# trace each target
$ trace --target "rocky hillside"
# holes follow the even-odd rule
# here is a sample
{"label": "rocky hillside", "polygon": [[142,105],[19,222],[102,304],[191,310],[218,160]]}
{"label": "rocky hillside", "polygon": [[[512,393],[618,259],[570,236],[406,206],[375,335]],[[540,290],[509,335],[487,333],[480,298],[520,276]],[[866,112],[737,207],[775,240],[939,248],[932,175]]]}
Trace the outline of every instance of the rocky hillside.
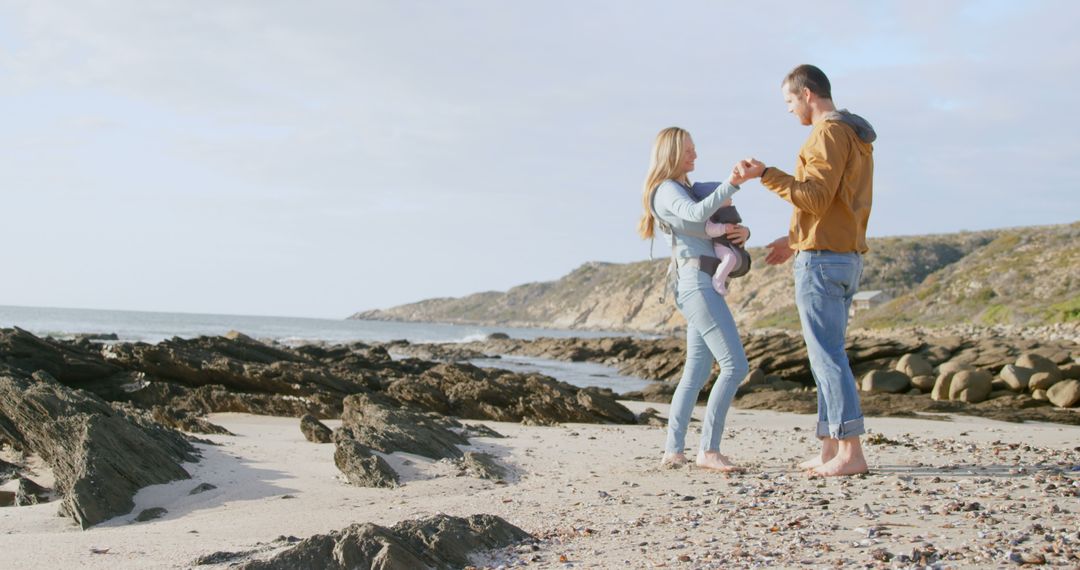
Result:
{"label": "rocky hillside", "polygon": [[[871,239],[861,290],[885,290],[894,301],[856,316],[855,326],[879,328],[909,325],[944,325],[964,323],[1031,325],[1080,320],[1080,222],[1065,225],[1018,228],[951,234]],[[669,332],[685,326],[670,297],[660,303],[667,259],[623,264],[588,262],[557,281],[520,285],[505,292],[484,292],[460,298],[433,299],[387,309],[356,313],[351,319],[418,321],[650,332]],[[733,281],[728,301],[741,326],[797,328],[790,263],[775,268],[764,264],[765,249],[751,249],[755,267],[747,277]]]}

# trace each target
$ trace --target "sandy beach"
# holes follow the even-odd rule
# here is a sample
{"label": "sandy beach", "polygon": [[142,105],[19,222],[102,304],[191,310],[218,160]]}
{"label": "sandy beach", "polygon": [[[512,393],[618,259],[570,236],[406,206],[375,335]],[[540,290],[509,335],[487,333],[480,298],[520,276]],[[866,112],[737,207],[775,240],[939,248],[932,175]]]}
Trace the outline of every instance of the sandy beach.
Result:
{"label": "sandy beach", "polygon": [[[745,474],[725,475],[692,469],[663,470],[656,467],[664,432],[660,427],[570,424],[548,427],[484,421],[505,438],[475,438],[473,448],[494,454],[515,471],[508,483],[499,483],[460,475],[453,465],[398,453],[386,457],[405,483],[397,489],[356,488],[345,483],[333,462],[334,445],[306,442],[295,419],[219,413],[208,418],[236,435],[206,436],[217,445],[199,445],[204,460],[186,466],[192,479],[140,490],[134,511],[84,531],[56,513],[56,503],[0,510],[0,547],[5,568],[191,568],[198,558],[220,552],[249,552],[263,558],[291,545],[287,537],[304,538],[359,522],[386,524],[441,513],[463,516],[481,513],[496,514],[536,536],[538,542],[488,553],[476,562],[478,567],[594,568],[911,566],[902,556],[940,560],[942,567],[985,567],[1043,560],[1073,568],[1080,564],[1080,427],[1009,423],[959,416],[930,419],[870,418],[867,446],[871,475],[835,480],[808,479],[793,466],[813,450],[810,415],[732,409],[722,449],[749,469]],[[138,513],[158,506],[169,511],[159,519],[136,523]],[[666,415],[666,406],[624,401],[636,413],[651,405]],[[39,464],[37,475],[48,484],[48,475]],[[215,488],[190,495],[202,483]],[[697,445],[693,426],[688,444]],[[226,562],[199,568],[226,568]]]}

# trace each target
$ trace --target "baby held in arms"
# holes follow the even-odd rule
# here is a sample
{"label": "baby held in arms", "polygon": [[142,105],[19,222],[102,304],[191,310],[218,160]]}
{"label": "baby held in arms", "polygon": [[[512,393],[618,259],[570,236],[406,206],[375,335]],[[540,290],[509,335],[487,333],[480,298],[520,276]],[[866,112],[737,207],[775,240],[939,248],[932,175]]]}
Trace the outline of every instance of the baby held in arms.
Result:
{"label": "baby held in arms", "polygon": [[713,288],[721,295],[727,296],[727,281],[729,274],[739,266],[741,259],[740,254],[726,237],[729,224],[741,223],[741,219],[730,198],[723,202],[722,207],[706,222],[705,229],[706,234],[713,239],[714,251],[719,263],[712,279]]}

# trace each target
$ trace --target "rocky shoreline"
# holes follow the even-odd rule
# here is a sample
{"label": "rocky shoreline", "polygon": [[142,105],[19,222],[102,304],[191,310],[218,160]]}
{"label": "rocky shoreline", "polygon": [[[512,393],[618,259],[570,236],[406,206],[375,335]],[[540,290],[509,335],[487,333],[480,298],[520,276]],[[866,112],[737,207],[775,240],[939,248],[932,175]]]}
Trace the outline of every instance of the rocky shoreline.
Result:
{"label": "rocky shoreline", "polygon": [[[936,330],[907,329],[887,335],[882,331],[855,331],[849,338],[847,351],[862,392],[863,407],[867,415],[910,415],[918,412],[939,413],[964,413],[1009,421],[1049,421],[1077,425],[1080,417],[1075,409],[1080,403],[1080,348],[1069,326],[1055,326],[1020,334],[1005,328],[956,327]],[[685,355],[684,340],[676,337],[645,339],[631,337],[514,339],[497,335],[482,341],[456,344],[413,344],[401,340],[380,345],[390,353],[453,362],[505,355],[525,356],[568,361],[586,361],[612,366],[621,374],[659,381],[642,391],[623,394],[622,398],[668,403],[681,373]],[[816,410],[814,387],[804,344],[799,335],[779,329],[743,335],[743,343],[752,370],[740,387],[735,403],[737,407],[810,413]],[[708,384],[700,396],[707,398]]]}
{"label": "rocky shoreline", "polygon": [[[565,479],[557,450],[587,432],[576,453],[597,454],[596,444],[623,450],[607,461],[620,464],[626,478],[654,464],[625,437],[663,428],[663,413],[626,397],[654,402],[661,411],[682,368],[682,340],[626,338],[516,340],[500,336],[469,344],[353,343],[346,345],[281,346],[234,333],[221,337],[176,338],[155,344],[44,339],[17,328],[0,331],[0,506],[7,534],[19,534],[9,514],[21,509],[49,508],[81,529],[147,524],[190,516],[186,503],[213,499],[223,485],[243,485],[214,474],[225,457],[216,448],[244,438],[229,415],[282,416],[303,444],[320,448],[339,486],[368,493],[374,506],[426,481],[464,479],[452,492],[473,509],[447,518],[426,510],[427,519],[391,526],[377,508],[372,519],[319,531],[306,539],[285,538],[240,549],[219,549],[182,565],[293,568],[299,560],[319,560],[324,567],[351,567],[362,560],[407,566],[419,560],[432,567],[455,568],[496,547],[485,567],[567,559],[565,523],[575,517],[600,515],[620,495],[631,505],[664,502],[661,495],[627,493],[606,477],[600,503],[576,503],[551,526],[527,504],[539,496],[553,510],[561,485],[576,486],[601,474],[574,470],[576,479]],[[914,333],[895,338],[854,334],[848,349],[863,388],[863,407],[868,416],[930,417],[925,412],[1080,425],[1076,401],[1060,399],[1078,383],[1077,344],[1067,339],[937,336]],[[817,406],[800,338],[774,331],[747,336],[745,342],[754,370],[741,387],[735,415],[784,411],[812,413]],[[596,362],[618,367],[623,373],[660,380],[643,392],[618,396],[610,390],[576,387],[543,375],[477,367],[464,361],[501,354]],[[970,447],[981,454],[1015,452],[1017,462],[1037,461],[1040,483],[1075,494],[1075,450],[1046,465],[1051,448],[1026,455],[1013,446]],[[678,554],[672,563],[695,561],[699,567],[754,565],[739,549],[703,547]],[[994,556],[1073,560],[1070,535],[1057,534],[1063,546],[1054,552],[1020,547]],[[745,457],[755,457],[752,439],[775,440],[777,436],[744,426],[725,435]],[[936,561],[984,556],[956,550],[902,554],[895,545],[880,556]],[[416,537],[442,533],[465,546],[436,551],[420,547]],[[783,485],[770,491],[802,505],[815,492],[804,485]],[[474,489],[496,494],[508,486],[522,489],[499,502],[468,501]],[[142,490],[178,487],[183,498],[147,502]],[[640,515],[641,526],[666,533],[671,520]],[[870,434],[868,445],[906,446],[908,441]],[[824,533],[828,524],[795,519],[796,527]],[[662,472],[645,476],[650,485],[662,485]],[[756,494],[764,488],[748,480],[740,487]],[[90,555],[108,555],[109,548],[91,547]],[[794,427],[794,438],[805,444],[806,434]],[[743,508],[725,502],[726,516]],[[1069,514],[1056,505],[1053,520]],[[814,560],[836,558],[824,550]],[[501,444],[507,432],[520,439]],[[797,548],[783,559],[797,562]]]}
{"label": "rocky shoreline", "polygon": [[[142,487],[190,477],[181,464],[199,458],[193,443],[203,441],[189,434],[229,434],[227,430],[204,419],[207,414],[229,412],[301,418],[306,432],[337,445],[336,462],[345,480],[359,486],[392,487],[399,484],[398,475],[377,453],[407,452],[435,459],[465,459],[458,445],[467,445],[471,436],[494,434],[486,429],[467,430],[456,418],[550,425],[567,422],[634,424],[638,418],[618,402],[610,390],[579,388],[542,375],[483,369],[467,364],[392,359],[383,348],[362,343],[340,346],[302,346],[293,348],[260,342],[238,333],[222,337],[176,338],[153,345],[142,343],[99,344],[86,337],[70,341],[43,338],[17,328],[0,330],[0,443],[17,461],[0,463],[0,484],[19,479],[20,488],[34,490],[42,487],[28,476],[27,461],[40,456],[55,476],[54,494],[61,498],[60,514],[87,528],[132,510],[134,494]],[[468,458],[475,471],[499,472],[498,463],[474,454]],[[48,492],[26,491],[11,499],[11,505],[29,504],[48,497]],[[332,432],[317,420],[341,417],[343,426]]]}

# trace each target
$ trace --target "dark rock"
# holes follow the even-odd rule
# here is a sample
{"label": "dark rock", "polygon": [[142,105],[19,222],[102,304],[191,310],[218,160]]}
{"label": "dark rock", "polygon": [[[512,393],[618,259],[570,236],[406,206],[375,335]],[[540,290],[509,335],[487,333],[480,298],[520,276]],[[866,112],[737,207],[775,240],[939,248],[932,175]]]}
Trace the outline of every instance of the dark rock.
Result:
{"label": "dark rock", "polygon": [[106,397],[123,395],[123,386],[134,382],[134,377],[123,368],[107,361],[97,352],[85,349],[77,345],[46,338],[40,338],[25,330],[16,327],[12,329],[0,329],[0,359],[9,366],[30,375],[40,370],[67,386],[91,390]]}
{"label": "dark rock", "polygon": [[349,483],[361,487],[373,487],[390,488],[398,486],[398,476],[388,464],[380,457],[374,454],[366,447],[357,441],[346,437],[337,437],[334,458],[335,464],[344,475]]}
{"label": "dark rock", "polygon": [[911,380],[905,373],[895,370],[876,370],[870,372],[862,378],[861,386],[861,390],[865,392],[874,392],[901,393],[907,391],[911,385]]}
{"label": "dark rock", "polygon": [[119,336],[115,333],[80,333],[73,336],[73,340],[77,343],[81,341],[119,341]]}
{"label": "dark rock", "polygon": [[15,505],[16,499],[16,493],[11,491],[6,491],[0,490],[0,507],[10,507]]}
{"label": "dark rock", "polygon": [[19,474],[21,470],[19,466],[0,459],[0,484],[9,480],[16,478]]}
{"label": "dark rock", "polygon": [[346,438],[355,440],[366,447],[387,454],[401,451],[435,459],[462,457],[463,452],[457,445],[468,445],[467,439],[451,430],[463,428],[461,424],[454,420],[395,407],[391,403],[379,400],[370,395],[353,395],[344,400],[345,409],[342,415],[342,426],[336,435],[336,439]]}
{"label": "dark rock", "polygon": [[168,513],[167,509],[160,507],[151,507],[153,508],[144,509],[135,519],[136,522],[144,522],[156,519],[161,517]]}
{"label": "dark rock", "polygon": [[190,495],[200,494],[207,491],[216,489],[217,487],[215,485],[207,483],[201,483],[190,491],[189,494]]}
{"label": "dark rock", "polygon": [[367,390],[363,384],[350,378],[344,378],[303,354],[264,344],[242,335],[232,339],[221,337],[176,338],[153,345],[142,343],[112,345],[103,351],[110,361],[148,376],[191,387],[219,385],[234,391],[299,396],[309,395],[319,391],[331,391],[343,394],[349,394]]}
{"label": "dark rock", "polygon": [[487,335],[486,340],[509,340],[510,338],[509,334],[499,332],[495,332]]}
{"label": "dark rock", "polygon": [[669,403],[672,399],[677,386],[670,383],[660,382],[656,382],[647,386],[640,391],[643,400],[647,402]]}
{"label": "dark rock", "polygon": [[1055,384],[1047,390],[1047,399],[1056,406],[1063,408],[1069,408],[1076,407],[1080,402],[1080,380],[1064,380]]}
{"label": "dark rock", "polygon": [[506,437],[491,428],[483,424],[470,424],[465,426],[465,431],[468,438],[476,437],[499,438],[503,438]]}
{"label": "dark rock", "polygon": [[305,414],[300,420],[300,428],[306,439],[311,442],[318,443],[329,443],[333,442],[333,434],[331,429],[310,414]]}
{"label": "dark rock", "polygon": [[220,435],[234,435],[223,427],[216,425],[188,410],[174,407],[155,405],[149,409],[150,417],[159,424],[181,431],[192,433]]}
{"label": "dark rock", "polygon": [[1059,366],[1063,379],[1069,379],[1080,380],[1080,363],[1073,362],[1074,363],[1063,364]]}
{"label": "dark rock", "polygon": [[56,490],[63,496],[60,514],[74,518],[84,529],[112,517],[130,512],[134,506],[133,495],[142,487],[190,477],[180,464],[197,460],[196,451],[182,434],[124,413],[85,391],[72,390],[44,373],[37,373],[32,379],[0,374],[0,423],[10,444],[17,449],[40,455],[54,471]]}
{"label": "dark rock", "polygon": [[642,411],[638,416],[638,423],[655,427],[662,427],[667,425],[667,420],[661,416],[657,409],[649,407]]}
{"label": "dark rock", "polygon": [[232,552],[226,551],[213,552],[215,553],[202,556],[191,562],[193,566],[211,565],[226,564],[224,563],[232,562],[250,555],[253,551]]}
{"label": "dark rock", "polygon": [[462,469],[470,475],[489,480],[502,481],[506,479],[507,475],[507,469],[498,462],[495,457],[487,453],[468,451],[464,455],[460,460]]}
{"label": "dark rock", "polygon": [[498,517],[490,515],[476,515],[466,518],[437,515],[423,520],[403,521],[389,528],[373,524],[356,524],[326,535],[317,535],[306,539],[290,549],[267,560],[252,560],[238,567],[242,570],[293,570],[299,568],[317,568],[327,570],[351,570],[355,568],[379,568],[385,570],[408,570],[430,568],[442,570],[459,569],[470,565],[470,556],[481,551],[505,547],[530,538],[528,534]]}
{"label": "dark rock", "polygon": [[47,502],[50,494],[48,489],[44,488],[28,478],[20,477],[15,496],[15,505],[18,506],[32,505]]}
{"label": "dark rock", "polygon": [[[405,378],[393,382],[387,391],[388,395],[401,402],[432,410],[433,402],[439,402],[437,411],[463,418],[502,421],[519,421],[528,420],[547,425],[562,422],[596,423],[605,422],[628,424],[635,421],[634,414],[617,402],[613,392],[596,388],[579,388],[539,374],[520,374],[504,370],[483,369],[467,364],[447,364],[436,365],[422,374],[419,379]],[[423,391],[415,390],[411,385],[419,383],[425,387]],[[415,397],[416,393],[424,393],[422,397]]]}

